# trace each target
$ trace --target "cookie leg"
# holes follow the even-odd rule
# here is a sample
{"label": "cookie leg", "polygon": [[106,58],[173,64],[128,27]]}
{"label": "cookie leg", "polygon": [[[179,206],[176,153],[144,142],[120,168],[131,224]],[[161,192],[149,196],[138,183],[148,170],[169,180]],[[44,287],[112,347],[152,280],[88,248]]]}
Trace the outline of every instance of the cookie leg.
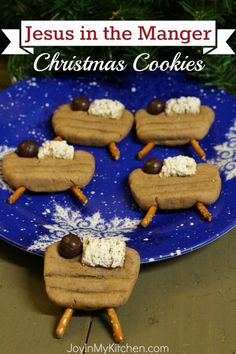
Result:
{"label": "cookie leg", "polygon": [[120,159],[120,152],[115,142],[112,142],[108,144],[108,149],[113,159],[118,160]]}
{"label": "cookie leg", "polygon": [[63,140],[62,137],[58,136],[57,136],[52,140],[57,141],[62,141]]}
{"label": "cookie leg", "polygon": [[71,189],[71,190],[74,194],[83,204],[87,204],[88,200],[88,199],[80,189],[76,186],[72,186]]}
{"label": "cookie leg", "polygon": [[147,212],[145,216],[142,220],[140,224],[141,225],[144,227],[147,227],[150,223],[152,220],[154,216],[157,211],[157,206],[154,205],[150,207]]}
{"label": "cookie leg", "polygon": [[9,196],[8,201],[9,204],[12,204],[19,199],[22,194],[26,191],[26,188],[23,186],[21,186],[17,188],[13,193],[13,194]]}
{"label": "cookie leg", "polygon": [[197,140],[193,139],[189,141],[191,142],[190,143],[193,148],[195,151],[199,156],[201,158],[204,160],[206,159],[206,155],[204,151],[201,147]]}
{"label": "cookie leg", "polygon": [[212,214],[209,212],[204,204],[205,203],[199,202],[197,202],[196,205],[200,213],[203,217],[206,220],[210,222],[212,219]]}
{"label": "cookie leg", "polygon": [[106,309],[112,328],[113,332],[113,337],[115,342],[118,343],[122,342],[124,339],[124,337],[120,322],[119,321],[117,314],[114,308],[110,308]]}
{"label": "cookie leg", "polygon": [[139,151],[137,155],[137,159],[140,160],[142,159],[154,148],[155,144],[154,142],[149,142],[149,143],[145,145],[143,149]]}
{"label": "cookie leg", "polygon": [[56,328],[56,330],[55,334],[57,338],[62,338],[64,334],[67,329],[74,311],[72,308],[67,308],[63,313]]}

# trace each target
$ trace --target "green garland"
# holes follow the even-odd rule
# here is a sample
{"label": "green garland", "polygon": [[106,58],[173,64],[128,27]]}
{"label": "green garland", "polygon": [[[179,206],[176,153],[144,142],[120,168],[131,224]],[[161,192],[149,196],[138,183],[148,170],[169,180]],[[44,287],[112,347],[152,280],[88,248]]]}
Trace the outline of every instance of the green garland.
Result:
{"label": "green garland", "polygon": [[[167,0],[122,0],[118,1],[114,0],[97,1],[91,0],[54,0],[46,2],[43,0],[9,0],[0,2],[1,24],[1,28],[20,28],[20,19],[63,20],[139,20],[216,20],[218,28],[234,28],[236,15],[236,0],[203,0],[199,1]],[[57,51],[61,51],[61,58],[70,59],[75,55],[80,59],[84,59],[89,56],[95,60],[115,60],[124,59],[127,64],[131,65],[134,59],[139,53],[146,52],[150,53],[150,61],[156,59],[160,60],[167,59],[171,60],[176,52],[176,48],[172,47],[95,47],[63,47],[57,48],[53,47],[45,48],[35,48],[35,55],[11,56],[9,60],[9,72],[12,78],[19,80],[23,79],[31,75],[35,75],[33,68],[33,61],[38,54],[45,52],[52,54]],[[193,59],[203,59],[206,65],[203,71],[191,73],[196,77],[203,82],[212,85],[216,85],[231,92],[236,93],[236,56],[232,55],[227,56],[223,55],[218,56],[214,55],[202,55],[201,50],[194,48],[188,48],[186,52]],[[234,34],[230,40],[231,47],[236,51],[236,35]]]}

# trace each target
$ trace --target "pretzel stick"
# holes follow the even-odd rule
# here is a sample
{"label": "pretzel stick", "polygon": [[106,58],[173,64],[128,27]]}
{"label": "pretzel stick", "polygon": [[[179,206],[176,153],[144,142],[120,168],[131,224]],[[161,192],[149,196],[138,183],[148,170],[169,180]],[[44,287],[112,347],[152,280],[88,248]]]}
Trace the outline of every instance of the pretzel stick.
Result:
{"label": "pretzel stick", "polygon": [[144,157],[154,148],[155,144],[154,142],[149,142],[149,143],[145,145],[143,149],[139,151],[137,155],[137,159],[141,160]]}
{"label": "pretzel stick", "polygon": [[62,338],[64,334],[67,329],[74,311],[74,309],[70,308],[66,308],[60,319],[58,325],[57,323],[56,331],[55,333],[57,338]]}
{"label": "pretzel stick", "polygon": [[113,159],[118,160],[120,159],[120,152],[115,142],[112,142],[108,144],[108,148],[111,155]]}
{"label": "pretzel stick", "polygon": [[196,205],[200,213],[203,217],[205,219],[210,222],[212,219],[212,214],[209,212],[204,204],[205,203],[199,202],[197,202]]}
{"label": "pretzel stick", "polygon": [[17,201],[20,197],[26,190],[27,189],[23,186],[18,187],[15,191],[14,191],[12,195],[9,196],[8,201],[9,204],[12,204]]}
{"label": "pretzel stick", "polygon": [[57,136],[52,140],[57,141],[63,141],[62,137],[58,136]]}
{"label": "pretzel stick", "polygon": [[114,308],[107,308],[106,310],[112,327],[113,333],[113,337],[115,342],[118,343],[122,342],[124,340],[124,336],[121,325],[118,318],[117,314]]}
{"label": "pretzel stick", "polygon": [[141,225],[144,227],[147,227],[152,220],[154,216],[157,211],[158,207],[154,205],[150,207],[147,212],[145,216],[142,220],[140,224]]}
{"label": "pretzel stick", "polygon": [[206,155],[204,151],[201,147],[197,140],[193,139],[189,141],[191,142],[190,143],[193,148],[195,151],[199,156],[201,158],[204,160],[206,159]]}
{"label": "pretzel stick", "polygon": [[88,200],[88,199],[80,189],[76,186],[72,186],[71,189],[71,190],[74,194],[83,204],[87,204]]}

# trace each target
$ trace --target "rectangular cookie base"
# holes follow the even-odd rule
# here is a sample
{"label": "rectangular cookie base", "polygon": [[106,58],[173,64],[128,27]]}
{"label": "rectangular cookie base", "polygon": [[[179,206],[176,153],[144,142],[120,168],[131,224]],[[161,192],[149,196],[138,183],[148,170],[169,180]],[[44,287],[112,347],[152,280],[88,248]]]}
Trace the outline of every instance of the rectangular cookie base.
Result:
{"label": "rectangular cookie base", "polygon": [[130,248],[126,247],[126,256],[124,266],[121,268],[110,269],[99,267],[91,267],[81,264],[79,256],[72,259],[64,259],[58,252],[58,248],[59,242],[57,242],[47,248],[45,253],[44,270],[44,277],[47,295],[51,301],[59,306],[85,310],[96,310],[109,307],[118,307],[123,305],[128,301],[138,276],[140,265],[140,258],[138,252]]}

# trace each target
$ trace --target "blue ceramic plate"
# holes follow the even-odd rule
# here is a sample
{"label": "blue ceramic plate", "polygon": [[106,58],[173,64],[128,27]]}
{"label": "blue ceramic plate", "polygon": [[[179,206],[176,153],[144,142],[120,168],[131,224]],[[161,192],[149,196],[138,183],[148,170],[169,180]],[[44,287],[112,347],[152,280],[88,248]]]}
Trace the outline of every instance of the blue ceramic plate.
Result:
{"label": "blue ceramic plate", "polygon": [[[159,212],[146,230],[137,225],[144,213],[133,202],[127,182],[128,175],[134,169],[142,166],[143,162],[137,161],[134,157],[141,147],[133,132],[119,144],[122,156],[118,162],[112,160],[105,148],[83,148],[96,156],[96,172],[92,182],[83,190],[89,198],[89,202],[85,207],[68,192],[52,194],[42,194],[26,193],[13,205],[8,205],[6,201],[11,191],[1,178],[0,183],[0,236],[15,246],[37,254],[42,254],[46,246],[71,231],[83,237],[88,235],[103,236],[124,236],[128,241],[128,245],[138,250],[143,263],[165,259],[189,252],[201,247],[216,239],[235,225],[236,216],[235,211],[236,197],[235,190],[236,178],[236,98],[223,91],[198,84],[185,75],[177,73],[127,73],[105,76],[104,74],[88,75],[73,79],[63,78],[58,79],[32,78],[14,85],[0,94],[0,117],[1,121],[0,140],[0,158],[13,149],[24,139],[34,139],[40,144],[46,139],[52,139],[54,135],[50,123],[50,116],[60,104],[71,101],[74,96],[85,95],[91,99],[107,97],[120,100],[132,111],[145,107],[150,98],[158,97],[165,101],[170,98],[190,95],[199,97],[203,103],[213,107],[216,113],[216,120],[208,135],[201,143],[207,154],[208,161],[217,164],[221,172],[223,187],[219,200],[209,208],[213,215],[213,221],[209,223],[202,220],[195,208],[183,211]],[[186,153],[200,161],[191,148],[166,148],[156,147],[150,155],[162,158]]]}

